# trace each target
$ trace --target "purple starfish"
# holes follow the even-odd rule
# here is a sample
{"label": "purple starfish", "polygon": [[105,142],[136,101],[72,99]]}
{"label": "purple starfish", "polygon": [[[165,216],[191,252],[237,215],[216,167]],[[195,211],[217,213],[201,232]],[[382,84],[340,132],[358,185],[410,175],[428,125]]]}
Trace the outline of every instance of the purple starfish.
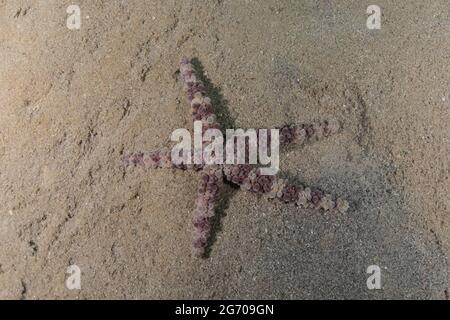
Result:
{"label": "purple starfish", "polygon": [[[197,197],[195,213],[192,221],[195,229],[195,234],[192,246],[194,255],[200,257],[204,256],[212,226],[212,219],[215,214],[215,207],[219,197],[219,193],[225,180],[253,193],[266,195],[270,199],[277,199],[286,203],[293,203],[304,208],[311,208],[344,213],[348,208],[348,203],[344,200],[338,198],[336,199],[320,190],[307,187],[302,185],[290,183],[283,179],[268,175],[262,175],[259,168],[247,164],[229,165],[216,165],[177,163],[172,162],[170,149],[163,149],[150,152],[141,152],[128,155],[123,157],[125,164],[130,165],[154,168],[174,168],[184,170],[190,169],[199,171],[201,175],[198,185]],[[181,60],[180,71],[185,93],[190,104],[193,121],[202,121],[204,132],[208,129],[221,129],[221,125],[216,120],[210,100],[206,95],[206,90],[204,85],[195,74],[195,70],[189,59],[185,58]],[[297,124],[289,125],[279,128],[279,140],[281,145],[287,145],[292,143],[303,144],[309,141],[315,141],[339,132],[339,124],[335,121],[324,121],[308,124]]]}

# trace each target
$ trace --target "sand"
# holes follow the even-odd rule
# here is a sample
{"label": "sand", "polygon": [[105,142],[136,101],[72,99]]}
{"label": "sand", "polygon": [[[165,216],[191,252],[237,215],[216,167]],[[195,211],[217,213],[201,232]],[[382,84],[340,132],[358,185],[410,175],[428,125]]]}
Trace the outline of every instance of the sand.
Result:
{"label": "sand", "polygon": [[[79,31],[66,28],[68,2],[60,1],[0,1],[0,298],[11,299],[152,299],[156,298],[363,299],[449,299],[448,259],[450,251],[449,206],[449,87],[450,18],[448,1],[377,1],[383,12],[380,31],[366,29],[366,7],[373,2],[351,0],[333,1],[265,0],[165,1],[75,1],[81,8],[82,25]],[[190,250],[193,229],[190,222],[195,199],[197,173],[166,170],[124,169],[119,157],[125,152],[169,146],[170,133],[176,128],[192,128],[188,109],[178,77],[178,61],[184,56],[197,58],[218,94],[218,107],[237,127],[250,128],[333,118],[344,126],[340,134],[311,145],[290,148],[281,152],[281,171],[287,176],[347,199],[351,203],[348,214],[328,214],[277,203],[228,187],[220,211],[221,220],[208,259],[195,259]],[[67,266],[78,265],[82,273],[80,290],[69,290],[65,284]],[[372,264],[381,267],[382,290],[368,290],[366,268]]]}

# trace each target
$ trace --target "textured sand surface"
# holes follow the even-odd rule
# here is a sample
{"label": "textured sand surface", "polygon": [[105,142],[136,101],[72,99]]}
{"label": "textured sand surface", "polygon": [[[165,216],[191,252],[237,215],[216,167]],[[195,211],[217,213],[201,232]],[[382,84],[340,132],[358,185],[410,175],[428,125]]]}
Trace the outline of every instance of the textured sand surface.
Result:
{"label": "textured sand surface", "polygon": [[[449,299],[448,257],[450,252],[449,206],[450,8],[449,1],[375,1],[226,0],[178,1],[169,0],[99,1],[0,1],[0,298],[335,298],[339,299],[424,298]],[[197,260],[190,255],[192,232],[191,220],[197,182],[196,173],[161,170],[124,169],[119,158],[123,152],[165,147],[174,128],[191,128],[189,112],[178,78],[178,62],[182,56],[196,57],[222,97],[219,107],[232,118],[236,127],[251,128],[335,117],[344,125],[341,133],[324,141],[301,148],[292,147],[281,152],[281,169],[286,175],[349,200],[351,207],[346,215],[330,215],[285,205],[229,188],[221,210],[221,223],[208,259]],[[75,263],[82,269],[82,289],[70,291],[65,286],[65,268]],[[381,31],[366,29],[367,5],[378,4],[383,10]],[[66,27],[67,5],[74,3],[81,7],[82,29],[73,32]],[[374,263],[382,268],[382,290],[368,291],[366,268]]]}

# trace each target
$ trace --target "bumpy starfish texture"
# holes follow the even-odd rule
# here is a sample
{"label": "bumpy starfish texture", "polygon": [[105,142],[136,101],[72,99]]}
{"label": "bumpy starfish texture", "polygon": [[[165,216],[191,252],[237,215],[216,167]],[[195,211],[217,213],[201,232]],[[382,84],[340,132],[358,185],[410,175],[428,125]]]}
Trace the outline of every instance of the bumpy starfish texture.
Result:
{"label": "bumpy starfish texture", "polygon": [[[204,256],[210,235],[217,202],[224,180],[236,185],[243,189],[253,193],[265,195],[270,199],[277,199],[285,203],[294,203],[298,206],[305,208],[310,208],[333,212],[346,212],[349,206],[347,202],[339,198],[336,199],[320,190],[307,187],[303,185],[290,183],[283,179],[268,175],[262,175],[259,168],[247,164],[229,165],[216,165],[177,163],[172,162],[170,149],[162,149],[150,152],[140,152],[127,155],[122,158],[126,166],[140,166],[152,168],[172,168],[184,170],[190,169],[200,171],[201,175],[198,185],[196,206],[194,216],[192,221],[195,231],[192,247],[194,255],[200,257]],[[191,107],[192,121],[202,121],[204,131],[212,128],[221,130],[221,125],[217,121],[210,100],[206,95],[205,85],[197,77],[193,66],[190,60],[183,58],[180,65],[180,72],[184,90]],[[324,121],[307,124],[297,124],[287,125],[279,128],[279,140],[281,145],[286,145],[294,143],[301,144],[322,139],[338,132],[339,124],[335,121]],[[266,140],[270,141],[270,134]]]}

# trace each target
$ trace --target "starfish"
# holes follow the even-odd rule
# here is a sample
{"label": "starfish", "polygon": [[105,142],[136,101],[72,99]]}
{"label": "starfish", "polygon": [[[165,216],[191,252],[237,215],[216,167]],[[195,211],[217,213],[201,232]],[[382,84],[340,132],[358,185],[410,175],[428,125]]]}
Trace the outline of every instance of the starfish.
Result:
{"label": "starfish", "polygon": [[[295,203],[298,207],[316,209],[331,212],[345,213],[349,206],[345,199],[335,198],[321,190],[298,184],[291,183],[274,175],[262,175],[260,168],[249,164],[236,164],[208,165],[204,163],[197,164],[177,163],[171,159],[171,152],[168,148],[148,152],[139,152],[126,155],[122,158],[126,166],[139,166],[151,168],[170,168],[184,170],[194,170],[200,172],[195,212],[192,221],[195,231],[192,246],[193,254],[198,257],[204,257],[210,236],[216,207],[223,184],[227,182],[238,186],[242,189],[256,194],[263,195],[270,199],[277,199],[285,203]],[[197,77],[192,61],[184,57],[180,64],[180,74],[186,96],[191,108],[192,121],[202,121],[203,130],[212,129],[221,129],[221,125],[217,121],[212,107],[211,100],[206,94],[205,84]],[[279,128],[279,141],[281,145],[296,144],[300,145],[327,137],[338,132],[340,128],[338,121],[322,121],[318,122],[285,125]]]}

